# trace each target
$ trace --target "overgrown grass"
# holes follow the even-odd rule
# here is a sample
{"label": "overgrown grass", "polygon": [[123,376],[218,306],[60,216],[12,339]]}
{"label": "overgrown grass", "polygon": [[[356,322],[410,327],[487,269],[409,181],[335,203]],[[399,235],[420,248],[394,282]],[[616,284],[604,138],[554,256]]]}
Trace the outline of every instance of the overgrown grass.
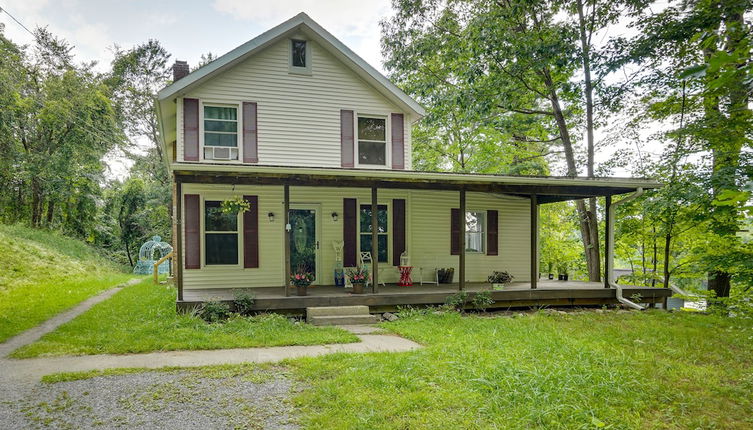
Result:
{"label": "overgrown grass", "polygon": [[287,345],[303,345],[357,342],[358,337],[341,329],[332,327],[316,327],[301,323],[293,323],[283,316],[274,314],[264,315],[249,318],[235,317],[223,323],[208,324],[196,316],[175,313],[175,288],[153,285],[149,279],[117,293],[110,299],[97,305],[82,315],[41,338],[38,342],[23,347],[13,353],[12,357],[21,358],[60,355],[78,355],[108,353],[137,353],[173,350],[196,350]]}
{"label": "overgrown grass", "polygon": [[0,342],[36,325],[97,293],[134,277],[125,273],[104,257],[100,256],[95,249],[79,241],[51,232],[32,229],[20,226],[0,225]]}
{"label": "overgrown grass", "polygon": [[294,399],[303,414],[303,422],[307,428],[345,429],[496,428],[704,428],[747,429],[753,427],[753,323],[698,314],[653,312],[623,314],[611,312],[606,314],[548,315],[541,313],[519,318],[462,317],[456,314],[420,315],[385,325],[388,329],[426,345],[422,350],[399,354],[335,355],[292,361],[297,376],[307,388]]}

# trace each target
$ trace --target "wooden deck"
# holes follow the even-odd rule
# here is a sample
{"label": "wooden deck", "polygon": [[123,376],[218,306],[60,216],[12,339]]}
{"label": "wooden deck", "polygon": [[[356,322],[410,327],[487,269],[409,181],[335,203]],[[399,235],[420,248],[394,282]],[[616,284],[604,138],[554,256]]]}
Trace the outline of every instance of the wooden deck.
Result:
{"label": "wooden deck", "polygon": [[[404,287],[391,284],[379,287],[378,293],[374,294],[369,287],[366,293],[359,295],[350,293],[351,290],[332,286],[315,286],[308,288],[308,296],[297,296],[293,287],[290,297],[285,297],[283,287],[264,287],[247,289],[256,296],[255,307],[258,311],[271,311],[289,313],[300,313],[307,307],[324,306],[369,305],[372,312],[380,312],[394,309],[400,305],[436,305],[443,304],[448,296],[458,291],[458,284],[429,284]],[[532,290],[529,283],[517,282],[508,286],[502,291],[492,291],[492,297],[495,301],[495,305],[489,308],[525,308],[535,306],[578,306],[618,304],[614,289],[604,288],[602,283],[538,280],[538,288]],[[233,301],[235,289],[215,288],[213,289],[184,289],[184,300],[177,302],[178,309],[190,309],[207,300]],[[642,303],[660,303],[673,294],[670,289],[632,286],[623,286],[623,294],[627,299],[636,294],[640,294]],[[472,294],[484,290],[490,290],[492,285],[484,283],[468,283],[465,290]]]}

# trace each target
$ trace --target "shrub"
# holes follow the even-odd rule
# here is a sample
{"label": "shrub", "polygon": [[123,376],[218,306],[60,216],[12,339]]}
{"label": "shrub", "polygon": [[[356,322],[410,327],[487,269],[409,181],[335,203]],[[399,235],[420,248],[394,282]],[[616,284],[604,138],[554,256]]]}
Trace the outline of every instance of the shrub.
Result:
{"label": "shrub", "polygon": [[476,309],[484,311],[490,306],[494,304],[494,300],[491,295],[491,291],[481,291],[476,293],[473,298],[471,302],[472,306]]}
{"label": "shrub", "polygon": [[244,290],[236,290],[234,296],[233,306],[236,313],[245,316],[250,316],[255,302],[255,295]]}
{"label": "shrub", "polygon": [[255,303],[255,294],[246,290],[240,289],[242,290],[234,290],[234,299],[231,307],[235,313],[245,316],[250,316]]}
{"label": "shrub", "polygon": [[229,305],[225,303],[217,301],[206,301],[201,307],[198,314],[201,318],[210,323],[221,322],[229,318],[231,314]]}
{"label": "shrub", "polygon": [[445,301],[445,305],[450,308],[458,311],[462,312],[464,308],[468,301],[468,293],[464,291],[460,291],[447,297]]}
{"label": "shrub", "polygon": [[397,313],[400,318],[405,319],[415,317],[423,316],[436,311],[436,308],[432,307],[425,307],[421,308],[410,306],[403,306],[397,305]]}

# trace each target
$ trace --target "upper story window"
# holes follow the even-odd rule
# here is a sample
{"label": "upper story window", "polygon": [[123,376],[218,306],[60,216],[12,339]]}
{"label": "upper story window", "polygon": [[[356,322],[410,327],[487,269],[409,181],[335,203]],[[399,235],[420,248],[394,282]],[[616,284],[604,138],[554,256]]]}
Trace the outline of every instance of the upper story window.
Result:
{"label": "upper story window", "polygon": [[361,165],[368,165],[385,166],[387,158],[386,125],[386,118],[382,117],[378,117],[358,116],[358,163]]}
{"label": "upper story window", "polygon": [[203,109],[204,116],[203,120],[204,130],[204,159],[209,160],[238,160],[238,122],[237,107],[217,106],[205,105]]}
{"label": "upper story window", "polygon": [[310,74],[311,70],[310,46],[306,40],[296,39],[291,39],[290,44],[290,73]]}
{"label": "upper story window", "polygon": [[466,244],[466,252],[485,253],[485,212],[481,211],[470,211],[466,213],[465,219],[466,225],[466,236],[465,240]]}
{"label": "upper story window", "polygon": [[306,67],[306,41],[302,40],[292,40],[292,65],[295,67]]}

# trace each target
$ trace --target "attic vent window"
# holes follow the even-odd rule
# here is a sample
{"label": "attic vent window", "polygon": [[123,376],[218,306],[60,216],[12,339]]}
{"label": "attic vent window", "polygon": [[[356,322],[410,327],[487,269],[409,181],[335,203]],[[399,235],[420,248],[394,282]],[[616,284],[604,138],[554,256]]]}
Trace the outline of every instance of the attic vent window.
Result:
{"label": "attic vent window", "polygon": [[292,63],[293,67],[297,67],[306,68],[306,46],[307,42],[303,40],[292,40]]}

